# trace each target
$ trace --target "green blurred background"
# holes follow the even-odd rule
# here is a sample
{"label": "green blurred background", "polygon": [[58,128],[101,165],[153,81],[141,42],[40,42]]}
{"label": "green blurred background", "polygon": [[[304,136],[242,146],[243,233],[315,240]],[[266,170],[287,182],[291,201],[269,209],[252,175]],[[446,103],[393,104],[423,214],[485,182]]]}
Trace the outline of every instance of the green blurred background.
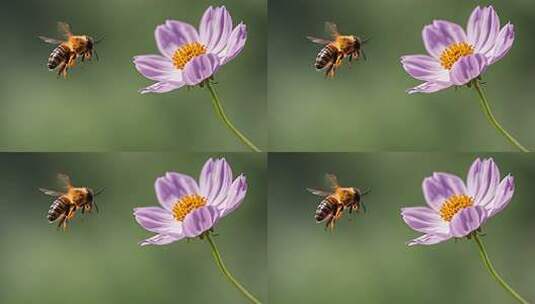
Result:
{"label": "green blurred background", "polygon": [[[266,217],[266,196],[267,186],[266,157],[262,154],[201,154],[153,153],[13,154],[3,153],[0,157],[0,238],[2,263],[0,267],[0,303],[241,303],[244,299],[225,279],[216,266],[207,243],[199,240],[183,241],[166,246],[140,248],[137,243],[153,234],[142,229],[133,219],[132,208],[157,204],[153,187],[155,179],[168,171],[177,171],[197,177],[207,157],[226,157],[236,175],[242,172],[248,176],[249,191],[241,207],[218,223],[215,231],[220,235],[214,238],[231,272],[260,299],[267,298]],[[49,224],[45,217],[51,200],[40,193],[38,187],[54,188],[56,184],[55,175],[58,171],[71,174],[74,184],[97,188],[106,187],[104,193],[96,199],[101,213],[75,217],[67,232],[57,231],[55,224]]]}
{"label": "green blurred background", "polygon": [[[483,240],[497,269],[512,286],[530,301],[535,300],[535,272],[533,236],[535,232],[534,212],[535,190],[532,185],[535,178],[535,156],[521,154],[456,154],[422,153],[327,154],[316,153],[312,154],[269,154],[268,244],[269,276],[269,296],[272,303],[514,303],[513,299],[492,279],[481,261],[475,242],[466,240],[450,241],[435,246],[407,247],[405,242],[420,235],[405,225],[400,216],[400,207],[426,205],[421,190],[422,179],[436,171],[445,171],[464,177],[475,157],[495,157],[503,175],[510,173],[515,177],[516,191],[512,201],[506,209],[488,222],[483,228],[486,235]],[[323,230],[325,225],[315,223],[313,216],[320,199],[307,192],[306,187],[322,187],[326,172],[335,173],[342,185],[354,185],[363,189],[371,188],[372,192],[364,198],[368,212],[363,215],[345,216],[338,224],[333,234]]]}
{"label": "green blurred background", "polygon": [[[102,0],[80,1],[54,0],[47,1],[22,0],[4,2],[0,14],[0,34],[3,43],[0,53],[3,59],[0,77],[0,149],[12,151],[156,151],[169,150],[192,151],[248,151],[224,126],[212,108],[210,97],[206,89],[183,89],[164,94],[140,95],[137,90],[154,83],[137,73],[131,58],[136,55],[158,53],[154,38],[154,28],[168,19],[182,20],[198,26],[202,14],[209,5],[227,5],[235,24],[244,20],[248,30],[248,41],[242,53],[216,74],[217,88],[227,113],[236,126],[263,149],[267,143],[266,84],[267,5],[265,0],[240,1],[172,0]],[[82,64],[71,70],[67,80],[57,79],[55,73],[46,69],[47,58],[54,47],[37,39],[37,35],[56,36],[56,21],[68,21],[75,32],[105,38],[97,47],[100,61]]]}
{"label": "green blurred background", "polygon": [[[513,147],[490,126],[481,111],[475,91],[466,88],[454,89],[431,95],[407,95],[405,90],[421,83],[404,72],[399,61],[401,55],[426,53],[421,38],[422,27],[436,19],[450,20],[465,26],[472,11],[477,5],[493,4],[500,16],[502,26],[509,20],[515,25],[516,38],[511,52],[485,73],[486,91],[498,120],[525,145],[535,148],[535,138],[532,131],[535,127],[533,98],[535,75],[533,52],[535,45],[535,2],[524,0],[477,1],[379,0],[350,1],[342,0],[270,0],[269,5],[268,79],[270,147],[274,151],[514,151]],[[372,40],[364,47],[369,60],[354,63],[351,70],[345,63],[334,80],[328,80],[313,68],[315,57],[321,47],[305,39],[305,35],[325,36],[324,21],[336,21],[342,33],[353,33]]]}

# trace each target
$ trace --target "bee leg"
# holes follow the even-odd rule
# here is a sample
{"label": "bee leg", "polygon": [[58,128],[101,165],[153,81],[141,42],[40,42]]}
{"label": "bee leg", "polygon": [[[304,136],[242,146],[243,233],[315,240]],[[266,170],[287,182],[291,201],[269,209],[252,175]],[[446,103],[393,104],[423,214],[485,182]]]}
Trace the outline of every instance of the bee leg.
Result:
{"label": "bee leg", "polygon": [[58,70],[58,79],[61,75],[62,76],[65,78],[67,77],[67,72],[68,66],[67,68],[67,63],[63,62],[60,66],[60,68]]}
{"label": "bee leg", "polygon": [[367,58],[365,53],[362,49],[358,52],[360,56],[361,54],[362,56],[362,57],[366,62]]}
{"label": "bee leg", "polygon": [[326,67],[325,73],[325,77],[328,78],[330,77],[331,70],[333,67],[333,63],[328,63],[328,65]]}
{"label": "bee leg", "polygon": [[364,203],[362,202],[360,202],[360,204],[362,208],[363,213],[367,213],[367,209]]}
{"label": "bee leg", "polygon": [[329,78],[333,78],[335,75],[336,65],[332,63],[328,66],[326,73],[326,77]]}
{"label": "bee leg", "polygon": [[65,231],[67,230],[67,227],[68,219],[66,218],[63,222],[63,227],[62,225],[63,231]]}
{"label": "bee leg", "polygon": [[61,215],[58,222],[57,229],[59,230],[60,228],[63,224],[65,220],[65,215]]}
{"label": "bee leg", "polygon": [[60,64],[58,68],[58,78],[63,75],[65,68],[66,70],[66,64],[67,63],[64,62],[60,63]]}
{"label": "bee leg", "polygon": [[325,227],[325,230],[327,230],[331,228],[331,224],[333,220],[333,216],[331,214],[327,220]]}
{"label": "bee leg", "polygon": [[70,68],[75,66],[76,64],[76,60],[77,56],[78,55],[74,54],[70,56],[68,62],[67,66]]}
{"label": "bee leg", "polygon": [[67,220],[68,220],[72,219],[75,215],[76,209],[76,207],[71,207],[68,212],[67,216]]}

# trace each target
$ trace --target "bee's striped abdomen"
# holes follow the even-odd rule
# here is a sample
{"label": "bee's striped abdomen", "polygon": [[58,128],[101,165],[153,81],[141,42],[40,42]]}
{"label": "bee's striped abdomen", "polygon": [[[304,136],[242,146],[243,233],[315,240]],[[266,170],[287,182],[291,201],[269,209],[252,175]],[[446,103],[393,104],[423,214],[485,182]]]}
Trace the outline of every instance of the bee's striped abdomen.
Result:
{"label": "bee's striped abdomen", "polygon": [[328,44],[319,52],[316,58],[315,64],[315,68],[319,70],[320,69],[324,68],[329,62],[335,62],[338,54],[338,51],[334,45]]}
{"label": "bee's striped abdomen", "polygon": [[336,210],[336,200],[334,197],[328,196],[330,197],[325,198],[318,206],[315,213],[315,219],[317,222],[321,222],[327,218],[329,216],[334,214]]}
{"label": "bee's striped abdomen", "polygon": [[70,207],[70,202],[68,198],[64,196],[61,196],[56,199],[52,204],[49,209],[47,216],[47,218],[49,222],[53,222],[57,219],[63,214],[67,214]]}
{"label": "bee's striped abdomen", "polygon": [[48,59],[47,67],[51,70],[55,69],[61,62],[65,62],[68,61],[70,51],[67,46],[65,46],[61,44],[53,50]]}

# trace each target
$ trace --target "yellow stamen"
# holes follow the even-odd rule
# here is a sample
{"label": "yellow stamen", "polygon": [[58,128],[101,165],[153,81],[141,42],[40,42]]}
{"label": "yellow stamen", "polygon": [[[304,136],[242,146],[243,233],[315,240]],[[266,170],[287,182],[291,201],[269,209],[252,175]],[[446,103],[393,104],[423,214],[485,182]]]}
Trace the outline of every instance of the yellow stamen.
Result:
{"label": "yellow stamen", "polygon": [[457,213],[461,210],[465,208],[473,206],[473,198],[469,196],[465,195],[453,195],[447,199],[443,204],[440,210],[440,214],[443,220],[450,222],[453,217]]}
{"label": "yellow stamen", "polygon": [[454,64],[456,62],[462,57],[470,55],[474,53],[474,49],[473,46],[465,42],[461,42],[459,43],[454,43],[449,46],[444,50],[440,56],[440,61],[442,66],[446,69],[450,70]]}
{"label": "yellow stamen", "polygon": [[192,194],[183,197],[176,202],[172,210],[174,218],[178,221],[183,221],[187,214],[196,209],[206,205],[207,199],[197,194]]}
{"label": "yellow stamen", "polygon": [[188,43],[183,45],[177,49],[173,55],[172,59],[174,66],[178,69],[183,69],[186,64],[191,60],[196,57],[202,55],[206,53],[206,47],[198,42]]}

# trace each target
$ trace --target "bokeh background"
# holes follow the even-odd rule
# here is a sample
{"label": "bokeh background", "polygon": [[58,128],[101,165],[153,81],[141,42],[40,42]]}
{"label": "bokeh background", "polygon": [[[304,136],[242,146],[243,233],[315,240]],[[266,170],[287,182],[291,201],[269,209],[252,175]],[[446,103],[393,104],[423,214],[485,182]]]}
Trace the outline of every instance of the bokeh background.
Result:
{"label": "bokeh background", "polygon": [[[208,90],[199,88],[183,89],[164,94],[140,95],[137,90],[153,83],[140,75],[133,66],[132,57],[136,55],[158,53],[154,38],[154,28],[168,19],[184,20],[197,26],[205,9],[210,5],[226,5],[236,25],[240,20],[247,24],[248,40],[242,53],[218,72],[216,76],[218,92],[228,115],[237,127],[261,148],[267,146],[266,81],[267,5],[265,0],[240,1],[174,0],[102,0],[80,1],[56,0],[44,1],[34,0],[6,1],[0,11],[0,26],[2,66],[0,77],[0,149],[14,151],[161,151],[169,150],[192,151],[248,151],[245,147],[226,129],[213,110]],[[71,24],[74,32],[87,34],[105,39],[96,47],[101,61],[82,64],[71,70],[67,80],[60,79],[46,68],[47,58],[54,47],[39,40],[38,35],[56,37],[56,21],[65,21]]]}
{"label": "bokeh background", "polygon": [[[505,279],[528,300],[534,300],[535,270],[533,236],[535,232],[535,224],[532,218],[535,211],[535,191],[532,184],[535,179],[535,155],[513,154],[461,154],[418,153],[330,154],[313,153],[309,154],[269,154],[268,246],[270,303],[510,303],[514,300],[491,278],[481,260],[475,242],[466,240],[451,241],[428,247],[406,247],[405,242],[420,235],[406,226],[400,216],[400,207],[426,205],[420,188],[423,178],[435,171],[445,171],[464,177],[475,157],[494,157],[500,168],[502,176],[510,172],[515,177],[516,189],[513,199],[506,209],[488,222],[483,228],[486,235],[483,240],[496,267]],[[306,187],[324,188],[324,173],[336,173],[341,184],[358,186],[363,189],[371,188],[371,193],[364,198],[368,213],[350,217],[346,214],[338,223],[334,234],[324,230],[324,225],[315,223],[313,214],[321,199],[307,192]]]}
{"label": "bokeh background", "polygon": [[[535,148],[535,137],[532,131],[535,127],[532,83],[535,81],[535,62],[532,58],[535,45],[535,2],[523,0],[472,1],[460,0],[445,1],[407,0],[402,1],[384,0],[347,1],[343,0],[270,0],[269,5],[268,80],[270,148],[277,151],[514,151],[513,147],[490,126],[480,109],[475,90],[466,88],[453,89],[430,95],[407,95],[405,90],[420,83],[404,72],[399,62],[401,55],[425,53],[420,30],[434,19],[446,19],[465,26],[472,11],[477,5],[493,5],[499,13],[502,25],[510,20],[515,26],[516,38],[511,52],[484,74],[485,88],[492,107],[499,121],[526,146]],[[314,71],[313,64],[320,47],[305,39],[306,35],[325,36],[324,21],[336,21],[342,33],[353,33],[372,40],[365,47],[368,60],[355,63],[350,70],[345,63],[333,81],[325,79],[322,73]]]}
{"label": "bokeh background", "polygon": [[[213,259],[207,242],[199,240],[182,241],[166,246],[140,248],[137,243],[153,234],[142,229],[133,219],[132,208],[157,204],[153,186],[157,177],[172,170],[198,177],[204,161],[210,157],[226,157],[236,175],[243,171],[248,177],[249,190],[241,207],[218,223],[216,242],[228,267],[235,277],[261,299],[267,298],[266,220],[266,196],[267,186],[266,157],[262,154],[219,154],[133,153],[13,154],[3,153],[0,157],[0,250],[0,303],[243,303],[243,298],[220,273]],[[55,188],[57,171],[71,174],[74,184],[106,189],[97,199],[101,213],[75,217],[67,232],[57,231],[55,224],[49,224],[45,217],[51,200],[39,192],[38,187]]]}

